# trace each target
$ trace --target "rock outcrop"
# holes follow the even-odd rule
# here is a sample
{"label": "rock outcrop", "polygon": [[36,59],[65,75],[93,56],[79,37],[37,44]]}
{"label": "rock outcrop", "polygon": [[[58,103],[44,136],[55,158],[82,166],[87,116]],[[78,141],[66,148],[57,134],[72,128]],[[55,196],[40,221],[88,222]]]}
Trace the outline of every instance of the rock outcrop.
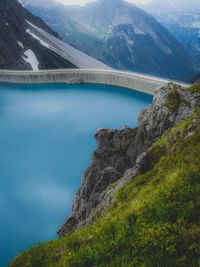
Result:
{"label": "rock outcrop", "polygon": [[147,152],[154,142],[161,137],[166,130],[174,126],[192,114],[195,109],[200,105],[200,95],[197,93],[191,93],[180,87],[173,84],[169,84],[164,87],[160,88],[155,94],[153,102],[149,107],[141,111],[138,121],[138,128],[132,129],[127,127],[118,130],[114,129],[100,129],[95,135],[98,146],[97,150],[94,152],[91,165],[85,172],[82,184],[76,195],[73,205],[72,213],[65,223],[58,232],[59,236],[63,236],[70,232],[80,228],[92,222],[108,208],[112,200],[113,194],[129,179],[131,179],[143,171],[148,153]]}

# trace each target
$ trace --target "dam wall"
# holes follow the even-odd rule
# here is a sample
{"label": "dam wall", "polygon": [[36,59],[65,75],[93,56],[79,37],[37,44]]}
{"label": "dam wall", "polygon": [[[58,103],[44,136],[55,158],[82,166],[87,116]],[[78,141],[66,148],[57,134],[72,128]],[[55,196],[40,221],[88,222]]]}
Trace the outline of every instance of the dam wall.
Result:
{"label": "dam wall", "polygon": [[132,72],[127,72],[111,70],[100,70],[78,69],[62,69],[60,70],[43,70],[35,72],[31,71],[14,71],[0,70],[0,82],[13,83],[32,83],[36,84],[47,83],[65,83],[69,84],[74,83],[85,83],[102,84],[118,86],[136,90],[142,92],[153,95],[156,89],[170,82],[172,82],[182,86],[182,87],[187,88],[192,85],[176,81],[164,79]]}

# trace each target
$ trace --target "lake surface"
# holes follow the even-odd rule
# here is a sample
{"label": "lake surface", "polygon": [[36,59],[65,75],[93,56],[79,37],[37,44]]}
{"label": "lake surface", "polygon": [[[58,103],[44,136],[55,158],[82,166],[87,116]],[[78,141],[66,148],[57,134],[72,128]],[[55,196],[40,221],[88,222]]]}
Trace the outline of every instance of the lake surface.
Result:
{"label": "lake surface", "polygon": [[118,128],[127,125],[131,127],[137,126],[138,112],[152,102],[152,97],[146,94],[118,87],[99,85],[67,85],[61,84],[41,85],[18,85],[0,84],[0,267],[5,266],[11,258],[23,250],[37,243],[52,238],[56,238],[56,231],[63,222],[70,211],[73,197],[80,184],[84,170],[89,164],[96,145],[93,135],[98,128],[105,127]]}

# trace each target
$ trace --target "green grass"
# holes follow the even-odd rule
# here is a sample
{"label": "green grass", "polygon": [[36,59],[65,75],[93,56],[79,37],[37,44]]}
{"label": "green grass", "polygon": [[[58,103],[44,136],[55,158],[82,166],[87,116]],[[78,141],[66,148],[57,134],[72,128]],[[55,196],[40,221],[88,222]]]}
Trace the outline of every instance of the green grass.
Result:
{"label": "green grass", "polygon": [[200,91],[200,80],[198,81],[192,86],[187,90],[191,93],[198,93],[199,95]]}
{"label": "green grass", "polygon": [[176,88],[174,88],[172,92],[169,95],[165,105],[171,112],[177,112],[179,108],[180,104],[180,96]]}
{"label": "green grass", "polygon": [[95,266],[104,267],[176,267],[180,266],[189,267],[196,267],[200,266],[200,125],[194,122],[200,115],[200,108],[193,115],[176,127],[167,131],[161,139],[150,148],[146,169],[144,173],[128,182],[114,197],[114,202],[108,211],[93,224],[60,240],[54,240],[37,246],[27,251],[20,255],[11,263],[10,267],[26,267],[30,266],[37,267],[91,267]]}

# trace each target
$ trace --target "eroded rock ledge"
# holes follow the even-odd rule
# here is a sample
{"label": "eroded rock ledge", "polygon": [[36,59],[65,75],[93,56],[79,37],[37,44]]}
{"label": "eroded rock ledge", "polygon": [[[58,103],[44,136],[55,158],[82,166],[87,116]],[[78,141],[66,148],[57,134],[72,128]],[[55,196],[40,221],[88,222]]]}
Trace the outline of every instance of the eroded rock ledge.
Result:
{"label": "eroded rock ledge", "polygon": [[59,236],[64,236],[70,232],[78,229],[92,222],[108,208],[112,200],[114,193],[128,180],[133,178],[145,169],[147,151],[157,139],[161,137],[166,130],[174,126],[189,116],[200,104],[200,95],[196,93],[191,93],[180,87],[173,84],[169,84],[156,91],[153,102],[149,107],[141,111],[138,121],[138,128],[133,129],[126,127],[122,129],[103,129],[98,131],[95,136],[98,146],[97,150],[94,152],[91,164],[85,172],[82,184],[76,195],[73,205],[72,212],[70,216],[58,232]]}

